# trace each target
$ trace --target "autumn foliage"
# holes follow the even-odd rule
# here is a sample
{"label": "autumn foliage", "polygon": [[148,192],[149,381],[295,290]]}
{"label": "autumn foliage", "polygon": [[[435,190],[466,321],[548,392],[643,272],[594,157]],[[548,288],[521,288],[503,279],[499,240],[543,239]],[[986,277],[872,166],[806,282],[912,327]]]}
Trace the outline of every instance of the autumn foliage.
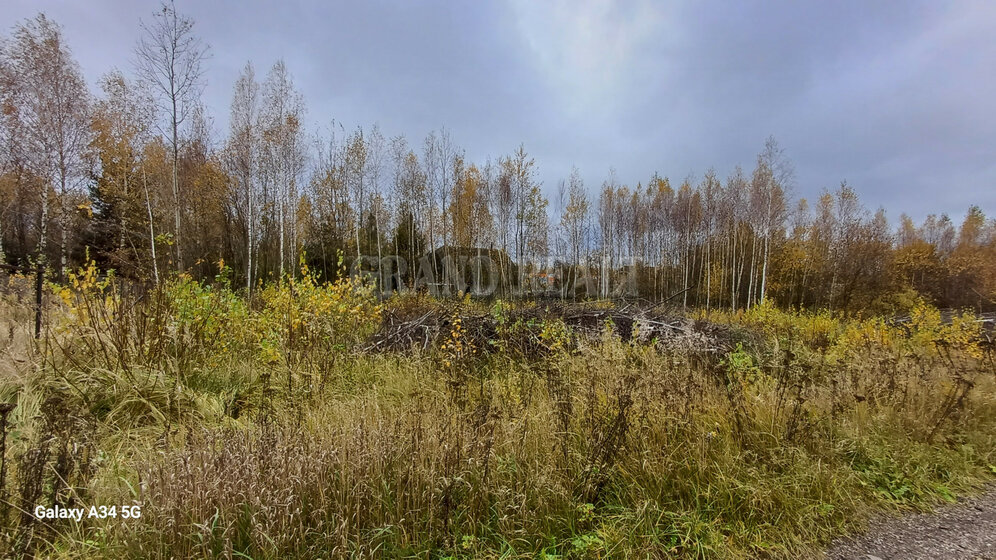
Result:
{"label": "autumn foliage", "polygon": [[[521,144],[507,156],[472,163],[446,130],[431,132],[419,146],[402,136],[388,137],[377,127],[337,132],[336,127],[310,141],[305,125],[306,105],[285,62],[279,61],[261,78],[248,63],[234,85],[228,133],[218,138],[196,96],[207,48],[196,38],[193,22],[168,5],[142,28],[145,47],[172,38],[190,51],[178,54],[184,81],[176,90],[158,88],[116,70],[100,80],[100,93],[90,93],[57,23],[41,15],[16,25],[1,60],[4,148],[0,157],[0,260],[23,272],[43,261],[57,280],[66,280],[68,271],[92,258],[100,269],[133,281],[159,283],[172,272],[210,280],[217,261],[228,262],[231,283],[248,291],[296,273],[302,256],[320,281],[338,279],[342,254],[346,271],[367,260],[405,259],[404,285],[416,285],[419,261],[432,251],[432,283],[454,285],[439,263],[468,254],[499,256],[500,295],[507,296],[537,277],[552,278],[553,293],[563,299],[618,297],[607,281],[624,269],[636,270],[635,298],[736,311],[773,300],[779,307],[904,314],[921,297],[936,306],[990,310],[996,303],[996,222],[973,205],[963,219],[931,214],[918,223],[904,214],[891,224],[884,208],[871,212],[861,204],[857,190],[845,184],[810,201],[792,198],[794,175],[785,151],[770,137],[749,172],[738,167],[724,179],[712,171],[676,183],[655,172],[646,183],[619,184],[613,172],[598,189],[585,185],[577,168],[558,185],[540,185],[537,163]],[[138,76],[155,76],[157,49],[144,48]],[[593,287],[579,289],[585,275],[598,279]],[[393,289],[378,272],[379,287]]]}

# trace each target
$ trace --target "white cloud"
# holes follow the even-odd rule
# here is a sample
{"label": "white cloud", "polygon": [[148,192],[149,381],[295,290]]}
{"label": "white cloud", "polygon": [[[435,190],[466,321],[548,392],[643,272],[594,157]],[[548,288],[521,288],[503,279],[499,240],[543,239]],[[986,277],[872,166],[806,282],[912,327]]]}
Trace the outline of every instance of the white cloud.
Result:
{"label": "white cloud", "polygon": [[531,0],[510,0],[517,29],[532,55],[531,62],[548,82],[551,89],[561,98],[563,106],[568,112],[589,114],[593,111],[610,111],[636,91],[642,78],[649,72],[665,71],[650,51],[664,41],[673,40],[673,30],[669,30],[663,8],[649,1],[615,2],[608,0],[535,2]]}

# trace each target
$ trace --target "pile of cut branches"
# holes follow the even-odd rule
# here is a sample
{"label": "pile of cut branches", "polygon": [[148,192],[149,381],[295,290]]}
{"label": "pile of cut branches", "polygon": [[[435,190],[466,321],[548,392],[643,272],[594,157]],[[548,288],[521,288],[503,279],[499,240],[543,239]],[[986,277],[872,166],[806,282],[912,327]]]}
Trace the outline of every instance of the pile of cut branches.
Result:
{"label": "pile of cut branches", "polygon": [[552,323],[563,324],[570,336],[572,346],[597,339],[609,330],[624,340],[652,344],[667,348],[705,352],[726,352],[732,348],[738,335],[727,325],[694,320],[675,312],[664,312],[650,306],[627,305],[622,307],[609,307],[604,304],[552,303],[541,305],[529,304],[485,311],[460,304],[434,302],[419,306],[390,307],[384,311],[381,327],[368,341],[364,348],[367,352],[384,351],[401,352],[438,346],[449,334],[454,320],[459,318],[467,340],[483,351],[490,352],[496,348],[511,349],[525,355],[542,352],[541,332]]}

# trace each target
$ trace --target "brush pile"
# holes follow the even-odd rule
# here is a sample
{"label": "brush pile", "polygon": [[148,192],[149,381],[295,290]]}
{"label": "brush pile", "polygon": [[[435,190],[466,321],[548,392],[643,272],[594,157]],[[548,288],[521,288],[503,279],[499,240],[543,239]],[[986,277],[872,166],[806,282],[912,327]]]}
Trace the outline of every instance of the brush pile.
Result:
{"label": "brush pile", "polygon": [[658,307],[631,304],[619,307],[608,307],[604,304],[565,303],[533,304],[499,307],[488,310],[466,305],[434,302],[423,305],[391,307],[384,312],[381,328],[370,338],[363,350],[370,352],[384,351],[401,352],[438,346],[450,332],[453,323],[458,317],[469,341],[485,352],[498,348],[512,349],[527,357],[541,351],[543,332],[552,325],[565,326],[572,346],[599,338],[609,330],[623,340],[654,344],[666,349],[715,353],[723,353],[733,348],[744,335],[729,326],[691,319],[676,312],[663,311]]}

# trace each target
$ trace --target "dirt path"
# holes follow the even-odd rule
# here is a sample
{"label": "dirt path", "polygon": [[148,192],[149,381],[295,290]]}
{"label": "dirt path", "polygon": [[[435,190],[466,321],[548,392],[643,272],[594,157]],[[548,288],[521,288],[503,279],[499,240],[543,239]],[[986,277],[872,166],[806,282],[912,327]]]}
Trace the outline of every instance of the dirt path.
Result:
{"label": "dirt path", "polygon": [[827,552],[827,560],[905,560],[912,559],[963,560],[996,560],[996,488],[991,487],[985,493],[950,506],[945,506],[932,513],[906,515],[901,517],[883,518],[873,521],[865,534],[835,541]]}

